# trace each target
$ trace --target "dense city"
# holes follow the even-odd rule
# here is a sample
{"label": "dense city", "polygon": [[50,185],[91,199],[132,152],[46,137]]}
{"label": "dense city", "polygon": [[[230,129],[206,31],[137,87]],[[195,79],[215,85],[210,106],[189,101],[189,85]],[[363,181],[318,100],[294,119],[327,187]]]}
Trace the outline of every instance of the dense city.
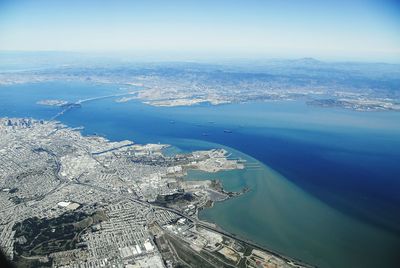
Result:
{"label": "dense city", "polygon": [[1,146],[0,153],[0,246],[8,258],[19,267],[45,266],[60,267],[275,267],[302,267],[306,265],[263,248],[249,241],[242,240],[212,224],[198,219],[197,211],[229,198],[233,198],[246,192],[226,192],[217,180],[188,181],[183,178],[189,169],[207,172],[245,168],[246,162],[240,159],[231,159],[227,151],[219,149],[167,156],[162,152],[169,145],[157,144],[138,145],[131,141],[112,142],[100,136],[83,136],[78,129],[73,129],[54,121],[46,121],[23,118],[1,118],[0,123]]}

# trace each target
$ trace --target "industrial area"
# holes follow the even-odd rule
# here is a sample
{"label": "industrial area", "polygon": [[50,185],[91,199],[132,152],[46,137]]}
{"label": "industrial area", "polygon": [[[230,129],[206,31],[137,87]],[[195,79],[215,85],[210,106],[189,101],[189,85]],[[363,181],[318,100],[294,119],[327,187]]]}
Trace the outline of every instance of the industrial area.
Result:
{"label": "industrial area", "polygon": [[246,163],[240,159],[230,159],[227,150],[217,149],[167,156],[163,151],[169,145],[157,144],[137,144],[131,141],[112,142],[100,136],[83,136],[78,129],[73,129],[54,121],[46,121],[23,118],[1,118],[0,126],[0,247],[9,259],[18,267],[218,267],[308,267],[307,265],[263,248],[249,241],[243,240],[211,223],[198,219],[198,211],[229,198],[234,198],[242,193],[225,192],[219,180],[186,181],[184,177],[188,170],[198,170],[209,172],[246,168]]}

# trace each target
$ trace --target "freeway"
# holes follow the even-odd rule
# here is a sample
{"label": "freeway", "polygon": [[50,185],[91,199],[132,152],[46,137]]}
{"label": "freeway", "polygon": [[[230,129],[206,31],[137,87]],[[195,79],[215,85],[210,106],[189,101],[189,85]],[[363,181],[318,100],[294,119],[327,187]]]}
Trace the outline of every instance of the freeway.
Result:
{"label": "freeway", "polygon": [[293,265],[300,268],[309,268],[314,267],[299,260],[289,257],[283,255],[277,252],[259,245],[250,240],[237,237],[236,235],[228,232],[210,223],[202,221],[197,218],[192,217],[185,214],[175,209],[161,206],[153,204],[149,202],[136,199],[128,197],[129,200],[139,203],[143,205],[150,205],[153,209],[167,210],[187,219],[195,225],[204,228],[235,240],[237,240],[253,247],[260,250],[265,251],[275,256],[280,258]]}
{"label": "freeway", "polygon": [[[130,195],[121,195],[121,198],[125,198],[133,202],[146,206],[148,206],[153,209],[157,209],[169,211],[189,220],[193,224],[202,228],[212,231],[229,238],[239,241],[255,248],[269,253],[270,254],[282,259],[294,266],[300,268],[310,268],[315,267],[301,261],[284,255],[280,253],[264,247],[252,241],[247,239],[241,238],[218,227],[213,224],[199,220],[200,219],[185,214],[178,210],[171,208],[162,206],[146,201],[134,198]],[[94,188],[100,191],[110,193],[110,191],[102,187],[89,184],[81,182],[75,182],[78,184],[83,185]]]}

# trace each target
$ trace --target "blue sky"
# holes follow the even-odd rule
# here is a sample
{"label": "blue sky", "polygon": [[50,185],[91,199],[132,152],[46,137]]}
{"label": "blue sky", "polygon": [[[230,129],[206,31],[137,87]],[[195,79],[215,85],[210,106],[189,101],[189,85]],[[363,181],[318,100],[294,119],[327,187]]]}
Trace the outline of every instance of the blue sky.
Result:
{"label": "blue sky", "polygon": [[373,0],[327,0],[323,1],[311,0],[203,0],[196,1],[188,0],[150,0],[132,1],[36,0],[27,1],[19,0],[0,0],[0,50],[50,50],[100,52],[144,52],[158,54],[169,53],[196,57],[271,58],[315,57],[320,59],[400,62],[400,5],[397,1]]}

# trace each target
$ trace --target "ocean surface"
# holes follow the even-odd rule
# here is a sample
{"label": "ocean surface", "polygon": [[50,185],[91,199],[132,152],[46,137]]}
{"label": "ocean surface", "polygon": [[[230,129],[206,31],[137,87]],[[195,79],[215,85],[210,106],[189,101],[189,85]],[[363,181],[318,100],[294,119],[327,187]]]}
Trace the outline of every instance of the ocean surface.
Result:
{"label": "ocean surface", "polygon": [[[247,168],[239,171],[226,171],[213,174],[202,172],[190,172],[187,179],[220,179],[227,190],[238,190],[249,186],[251,191],[239,197],[215,204],[213,208],[204,210],[200,214],[201,218],[215,223],[228,231],[284,254],[321,267],[400,267],[400,112],[358,112],[337,108],[308,107],[301,101],[258,102],[212,106],[207,104],[190,107],[152,107],[136,101],[116,103],[114,97],[83,103],[82,108],[72,109],[57,119],[71,127],[84,126],[83,133],[89,135],[96,133],[112,140],[128,139],[140,143],[165,143],[173,145],[173,150],[186,152],[192,150],[214,148],[226,148],[236,157],[247,159]],[[126,92],[115,85],[69,82],[47,82],[21,85],[0,86],[0,116],[49,119],[60,111],[60,107],[49,107],[36,104],[41,99],[62,99],[71,101]]]}

